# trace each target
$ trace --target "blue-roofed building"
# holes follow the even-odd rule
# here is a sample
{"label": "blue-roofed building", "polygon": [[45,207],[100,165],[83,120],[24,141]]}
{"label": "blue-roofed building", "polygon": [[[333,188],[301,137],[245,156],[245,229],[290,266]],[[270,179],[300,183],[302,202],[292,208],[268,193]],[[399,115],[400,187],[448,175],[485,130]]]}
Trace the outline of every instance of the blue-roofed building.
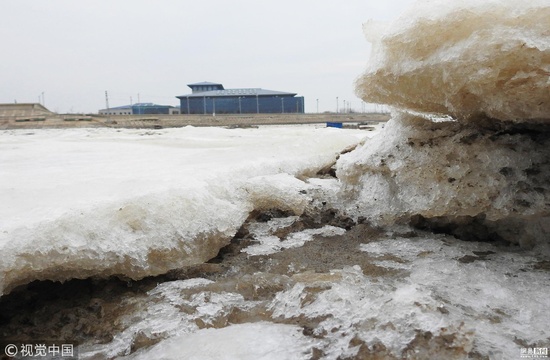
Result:
{"label": "blue-roofed building", "polygon": [[180,101],[180,110],[182,114],[239,114],[262,113],[304,113],[304,97],[296,97],[296,93],[268,90],[257,88],[248,88],[226,89],[220,83],[202,82],[187,85],[192,89],[192,93],[185,95],[177,96]]}
{"label": "blue-roofed building", "polygon": [[127,105],[115,107],[107,109],[103,109],[99,110],[99,115],[135,115],[158,114],[179,114],[179,109],[173,106],[165,105],[160,105],[152,103],[137,103],[135,104]]}

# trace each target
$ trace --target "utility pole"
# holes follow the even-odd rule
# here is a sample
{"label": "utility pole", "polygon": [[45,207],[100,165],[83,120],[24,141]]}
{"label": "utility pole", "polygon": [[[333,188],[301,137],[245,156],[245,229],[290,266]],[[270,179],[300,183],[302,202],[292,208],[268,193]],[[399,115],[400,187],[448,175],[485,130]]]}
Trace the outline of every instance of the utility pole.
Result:
{"label": "utility pole", "polygon": [[105,91],[105,93],[106,107],[108,114],[109,112],[109,102],[108,95],[108,91]]}

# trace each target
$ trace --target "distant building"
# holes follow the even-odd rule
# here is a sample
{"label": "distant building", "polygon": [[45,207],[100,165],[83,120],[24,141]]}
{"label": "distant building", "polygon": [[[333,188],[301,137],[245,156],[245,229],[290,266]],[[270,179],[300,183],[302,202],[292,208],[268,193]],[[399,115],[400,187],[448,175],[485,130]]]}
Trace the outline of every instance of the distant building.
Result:
{"label": "distant building", "polygon": [[187,85],[192,89],[192,94],[177,96],[180,101],[180,110],[182,114],[239,114],[262,113],[304,113],[304,97],[296,97],[297,93],[292,93],[254,88],[224,89],[223,85],[218,83],[204,82]]}
{"label": "distant building", "polygon": [[165,105],[161,105],[150,103],[138,103],[134,104],[98,110],[100,115],[132,115],[165,114],[179,114],[179,109],[173,106]]}
{"label": "distant building", "polygon": [[27,116],[50,116],[55,114],[49,110],[42,105],[38,103],[8,103],[4,104],[0,104],[0,117]]}

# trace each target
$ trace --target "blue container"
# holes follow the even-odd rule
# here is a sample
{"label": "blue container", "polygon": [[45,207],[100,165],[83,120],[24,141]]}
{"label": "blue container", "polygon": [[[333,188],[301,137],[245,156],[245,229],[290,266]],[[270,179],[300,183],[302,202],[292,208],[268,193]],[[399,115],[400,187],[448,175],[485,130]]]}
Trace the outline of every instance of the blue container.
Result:
{"label": "blue container", "polygon": [[341,122],[327,122],[326,125],[327,127],[342,128],[343,128],[343,123]]}

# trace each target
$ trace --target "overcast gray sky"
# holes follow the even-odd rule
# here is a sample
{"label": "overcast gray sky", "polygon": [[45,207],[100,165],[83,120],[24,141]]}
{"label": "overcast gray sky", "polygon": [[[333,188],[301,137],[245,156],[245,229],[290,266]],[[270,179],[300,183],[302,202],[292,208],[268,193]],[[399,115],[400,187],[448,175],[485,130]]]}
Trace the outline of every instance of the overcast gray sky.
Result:
{"label": "overcast gray sky", "polygon": [[203,81],[220,82],[227,88],[260,88],[297,93],[306,98],[306,112],[315,112],[319,101],[319,111],[335,111],[337,96],[342,108],[344,99],[356,110],[361,111],[361,101],[354,95],[353,82],[365,68],[370,48],[362,33],[362,23],[369,19],[390,20],[395,18],[414,0],[345,0],[341,1],[315,0],[45,0],[1,0],[0,5],[0,32],[2,51],[0,62],[0,103],[44,101],[48,109],[59,112],[94,112],[105,107],[105,91],[109,91],[109,105],[113,107],[139,101],[180,106],[175,96],[190,93],[186,84]]}

